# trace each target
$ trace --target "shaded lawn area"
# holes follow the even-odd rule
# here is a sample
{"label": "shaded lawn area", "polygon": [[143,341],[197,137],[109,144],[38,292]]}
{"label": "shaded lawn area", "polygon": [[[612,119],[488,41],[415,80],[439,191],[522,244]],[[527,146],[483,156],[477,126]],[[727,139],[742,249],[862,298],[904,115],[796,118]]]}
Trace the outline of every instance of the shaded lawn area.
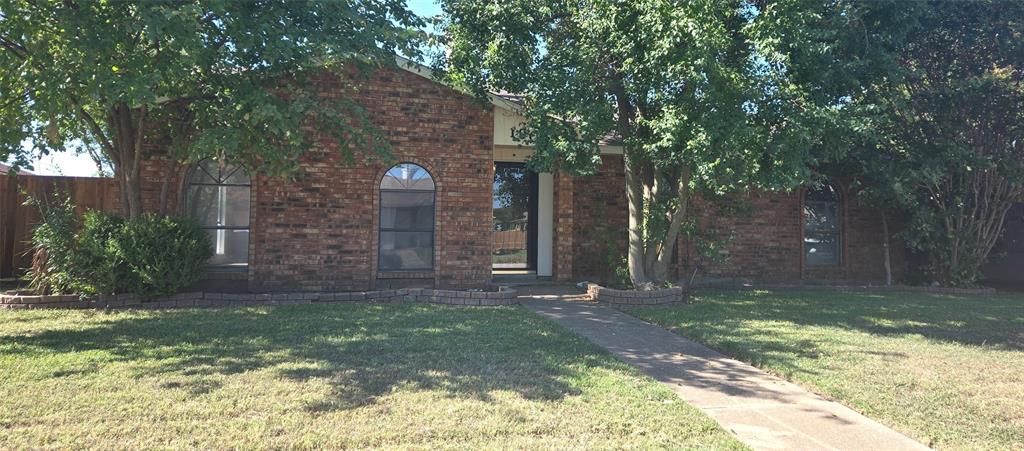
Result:
{"label": "shaded lawn area", "polygon": [[632,310],[633,315],[669,328],[679,334],[790,379],[849,406],[933,447],[948,449],[1024,449],[1024,295],[960,296],[908,293],[878,294],[854,294],[823,292],[703,292],[696,295],[692,305]]}
{"label": "shaded lawn area", "polygon": [[480,448],[619,448],[623,447],[738,448],[743,447],[705,415],[678,400],[672,392],[588,342],[520,308],[459,308],[419,305],[324,305],[238,309],[104,312],[94,311],[0,311],[0,448],[57,447],[121,448],[394,448]]}

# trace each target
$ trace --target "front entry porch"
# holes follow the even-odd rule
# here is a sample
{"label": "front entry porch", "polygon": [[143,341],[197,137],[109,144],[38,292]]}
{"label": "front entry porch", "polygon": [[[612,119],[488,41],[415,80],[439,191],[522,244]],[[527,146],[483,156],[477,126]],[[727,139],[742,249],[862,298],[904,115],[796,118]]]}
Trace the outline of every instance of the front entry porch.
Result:
{"label": "front entry porch", "polygon": [[491,257],[493,278],[497,281],[526,281],[550,278],[553,274],[554,214],[554,178],[552,174],[533,172],[526,167],[525,160],[532,151],[521,149],[495,151],[494,178],[492,193],[492,240]]}

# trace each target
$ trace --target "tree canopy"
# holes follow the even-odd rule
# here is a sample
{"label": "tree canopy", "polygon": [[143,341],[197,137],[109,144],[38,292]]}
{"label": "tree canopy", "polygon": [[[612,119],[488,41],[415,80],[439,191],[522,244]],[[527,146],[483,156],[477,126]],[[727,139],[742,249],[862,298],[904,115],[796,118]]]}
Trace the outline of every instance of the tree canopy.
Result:
{"label": "tree canopy", "polygon": [[[387,152],[386,143],[376,142],[359,106],[342,100],[324,100],[312,93],[304,79],[312,70],[343,64],[366,67],[394,62],[394,53],[417,55],[419,18],[407,9],[403,0],[355,0],[343,2],[295,2],[284,0],[227,1],[223,0],[161,1],[0,0],[0,159],[13,158],[20,165],[28,164],[33,154],[61,151],[73,140],[110,161],[121,184],[125,213],[134,217],[143,211],[138,187],[140,163],[151,157],[145,145],[146,133],[161,135],[173,153],[171,160],[188,161],[213,156],[245,163],[273,173],[293,168],[298,155],[312,147],[311,136],[299,129],[314,121],[319,131],[332,134],[343,146],[354,141],[361,148]],[[30,142],[35,147],[26,153],[21,144]]]}
{"label": "tree canopy", "polygon": [[908,216],[909,228],[902,234],[909,245],[928,254],[928,277],[945,285],[972,285],[979,279],[981,268],[1002,233],[1006,213],[1024,194],[1024,72],[1020,66],[1024,59],[1024,8],[1006,1],[981,0],[969,2],[932,1],[896,55],[901,71],[889,82],[868,87],[878,113],[865,143],[845,166],[857,178],[872,203]]}
{"label": "tree canopy", "polygon": [[526,123],[514,132],[517,138],[534,146],[533,167],[581,173],[593,172],[599,163],[599,143],[610,142],[623,147],[629,206],[629,272],[634,285],[641,287],[664,282],[677,238],[688,220],[687,207],[693,194],[719,194],[752,188],[787,189],[808,181],[815,158],[841,153],[844,148],[833,144],[861,118],[863,86],[883,77],[893,67],[889,55],[917,8],[891,2],[807,1],[678,1],[666,0],[608,1],[512,0],[500,2],[449,0],[442,5],[447,19],[442,28],[447,48],[438,65],[452,81],[478,93],[505,91],[521,95]]}

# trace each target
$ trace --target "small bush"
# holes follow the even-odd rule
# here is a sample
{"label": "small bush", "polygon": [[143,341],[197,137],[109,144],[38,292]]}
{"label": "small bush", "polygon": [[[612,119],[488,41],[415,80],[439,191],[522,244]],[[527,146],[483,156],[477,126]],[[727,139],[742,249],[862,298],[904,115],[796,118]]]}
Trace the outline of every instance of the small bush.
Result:
{"label": "small bush", "polygon": [[201,276],[212,253],[210,240],[193,219],[146,215],[130,220],[106,212],[88,211],[79,219],[70,200],[66,199],[51,205],[32,198],[29,203],[40,208],[42,221],[33,232],[32,242],[34,248],[33,263],[28,273],[30,287],[38,293],[68,293],[84,295],[107,294],[129,292],[148,297],[174,293],[196,282]]}
{"label": "small bush", "polygon": [[205,269],[207,260],[212,256],[211,244],[208,237],[193,219],[170,217],[147,214],[125,222],[118,235],[112,242],[118,258],[124,261],[132,275],[128,291],[144,295],[161,295],[175,293],[198,281]]}
{"label": "small bush", "polygon": [[112,244],[124,227],[125,220],[116,214],[90,210],[84,214],[81,229],[76,236],[77,254],[75,258],[76,266],[75,274],[81,281],[75,291],[81,294],[105,294],[129,291],[129,283],[133,276],[125,261],[117,254],[116,249]]}

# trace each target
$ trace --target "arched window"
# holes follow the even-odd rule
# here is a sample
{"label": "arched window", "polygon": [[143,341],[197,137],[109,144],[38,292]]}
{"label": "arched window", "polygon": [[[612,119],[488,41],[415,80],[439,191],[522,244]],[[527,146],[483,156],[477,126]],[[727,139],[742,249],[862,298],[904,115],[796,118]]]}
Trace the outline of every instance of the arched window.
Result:
{"label": "arched window", "polygon": [[841,242],[840,199],[838,191],[830,185],[825,185],[819,188],[809,190],[805,193],[804,206],[804,237],[805,261],[808,266],[832,266],[839,265],[841,261]]}
{"label": "arched window", "polygon": [[388,170],[380,184],[379,269],[389,271],[432,270],[433,264],[435,186],[432,177],[423,167],[409,163],[402,163],[395,166]]}
{"label": "arched window", "polygon": [[226,268],[244,268],[248,262],[249,227],[251,192],[251,180],[244,168],[234,165],[220,164],[212,160],[204,160],[197,165],[189,175],[185,201],[188,214],[197,219],[200,225],[210,236],[214,249],[214,254],[209,262],[210,266]]}

